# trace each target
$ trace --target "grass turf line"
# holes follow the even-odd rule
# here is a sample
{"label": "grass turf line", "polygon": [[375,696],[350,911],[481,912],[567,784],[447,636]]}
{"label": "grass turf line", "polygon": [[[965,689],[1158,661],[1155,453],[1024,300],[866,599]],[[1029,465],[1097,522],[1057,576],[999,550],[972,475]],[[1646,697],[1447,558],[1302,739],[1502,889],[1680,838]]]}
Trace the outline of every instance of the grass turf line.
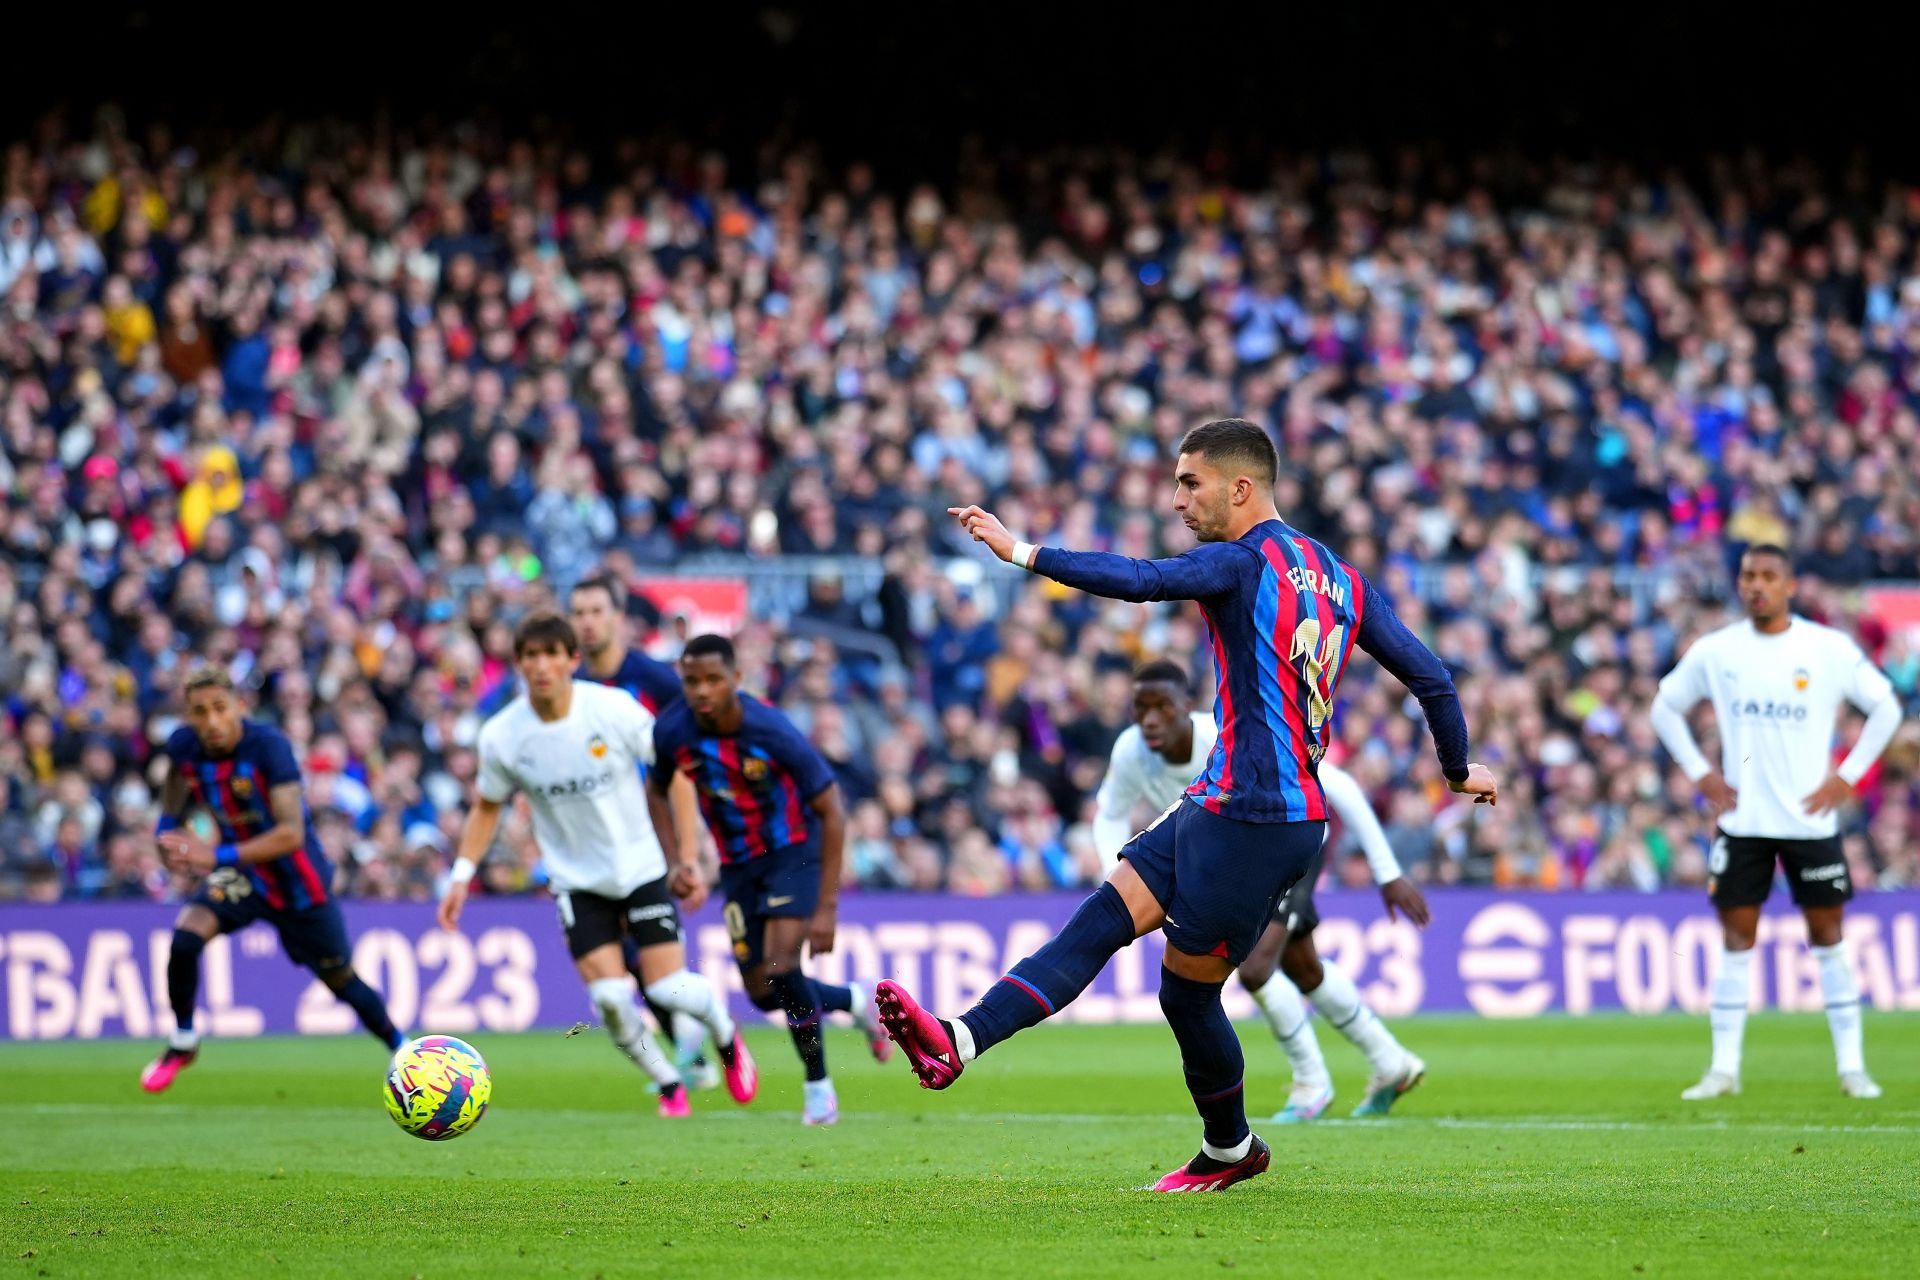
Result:
{"label": "grass turf line", "polygon": [[[135,1077],[154,1046],[124,1042],[0,1045],[0,1264],[16,1275],[474,1276],[508,1274],[865,1278],[932,1266],[971,1276],[1113,1276],[1192,1268],[1294,1276],[1912,1275],[1920,1246],[1920,1017],[1870,1016],[1866,1043],[1887,1098],[1863,1104],[1837,1094],[1823,1019],[1767,1015],[1750,1022],[1744,1096],[1703,1105],[1678,1101],[1706,1059],[1705,1019],[1605,1017],[1508,1022],[1428,1017],[1399,1028],[1433,1073],[1389,1120],[1283,1128],[1255,1123],[1276,1148],[1272,1173],[1220,1197],[1155,1197],[1139,1190],[1195,1150],[1198,1134],[1165,1027],[1041,1027],[998,1049],[944,1096],[921,1092],[898,1061],[878,1068],[851,1032],[829,1033],[844,1120],[836,1131],[799,1126],[799,1070],[782,1033],[752,1032],[763,1070],[762,1101],[743,1111],[715,1092],[697,1095],[692,1121],[658,1121],[637,1073],[599,1037],[474,1035],[495,1074],[494,1106],[473,1133],[444,1145],[415,1141],[391,1126],[378,1097],[384,1055],[365,1038],[213,1042],[163,1099],[139,1094]],[[1245,1024],[1250,1105],[1263,1117],[1283,1102],[1285,1065],[1260,1024]],[[1342,1116],[1360,1097],[1365,1064],[1328,1033]]]}

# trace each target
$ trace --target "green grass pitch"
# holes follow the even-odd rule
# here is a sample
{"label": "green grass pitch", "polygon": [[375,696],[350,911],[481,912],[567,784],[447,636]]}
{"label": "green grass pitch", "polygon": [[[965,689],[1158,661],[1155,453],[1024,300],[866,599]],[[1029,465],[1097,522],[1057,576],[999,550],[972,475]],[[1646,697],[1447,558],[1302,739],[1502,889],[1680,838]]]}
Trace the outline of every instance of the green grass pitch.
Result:
{"label": "green grass pitch", "polygon": [[[703,1093],[690,1122],[659,1121],[635,1071],[597,1033],[474,1037],[495,1074],[493,1107],[473,1133],[443,1145],[412,1140],[392,1125],[378,1099],[384,1055],[364,1038],[213,1042],[168,1096],[149,1099],[135,1085],[148,1043],[0,1044],[0,1276],[432,1276],[895,1277],[919,1270],[964,1277],[1260,1274],[1296,1276],[1912,1276],[1920,1273],[1920,1016],[1876,1015],[1867,1024],[1869,1058],[1888,1094],[1876,1104],[1843,1100],[1834,1084],[1826,1026],[1818,1018],[1774,1015],[1750,1023],[1745,1096],[1702,1106],[1677,1100],[1705,1063],[1705,1019],[1603,1017],[1512,1022],[1423,1017],[1398,1028],[1431,1065],[1430,1079],[1386,1121],[1256,1127],[1276,1148],[1271,1173],[1221,1196],[1157,1197],[1140,1189],[1195,1150],[1198,1136],[1165,1027],[1041,1027],[1000,1048],[943,1096],[921,1092],[898,1060],[879,1068],[850,1031],[830,1035],[844,1120],[830,1132],[798,1124],[799,1069],[781,1033],[755,1031],[764,1094],[751,1110]],[[1250,1104],[1258,1118],[1281,1103],[1285,1065],[1261,1025],[1246,1024]],[[1344,1043],[1329,1043],[1343,1113],[1358,1100],[1364,1067]]]}

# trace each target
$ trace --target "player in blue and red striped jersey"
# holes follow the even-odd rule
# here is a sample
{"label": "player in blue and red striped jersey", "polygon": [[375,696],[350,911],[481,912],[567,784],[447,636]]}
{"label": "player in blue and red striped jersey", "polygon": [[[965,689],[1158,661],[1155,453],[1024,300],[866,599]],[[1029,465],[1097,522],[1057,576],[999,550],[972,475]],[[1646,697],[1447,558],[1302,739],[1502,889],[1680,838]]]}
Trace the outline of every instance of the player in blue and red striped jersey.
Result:
{"label": "player in blue and red striped jersey", "polygon": [[693,779],[703,817],[719,849],[726,920],[746,992],[758,1009],[783,1011],[806,1074],[804,1123],[830,1124],[837,1120],[837,1099],[828,1072],[820,1026],[824,1012],[850,1012],[866,1033],[876,1058],[884,1061],[892,1049],[861,989],[811,980],[802,968],[803,944],[816,956],[833,950],[846,823],[839,792],[827,761],[780,711],[741,691],[733,645],[721,635],[702,635],[687,643],[679,664],[685,700],[666,709],[654,727],[656,766],[648,782],[663,798],[676,771]]}
{"label": "player in blue and red striped jersey", "polygon": [[[626,618],[627,589],[617,576],[604,570],[580,580],[569,593],[569,616],[582,656],[574,677],[624,689],[656,717],[682,699],[679,671],[633,646]],[[655,1022],[674,1042],[677,1067],[688,1086],[711,1089],[722,1083],[720,1069],[704,1055],[707,1028],[697,1017],[657,1007],[647,995],[637,944],[629,937],[623,939],[627,965],[641,988],[642,998]],[[700,813],[691,780],[678,776],[670,787],[669,802],[676,824],[680,861],[697,864]]]}
{"label": "player in blue and red striped jersey", "polygon": [[1220,1003],[1223,982],[1250,952],[1282,895],[1309,867],[1324,835],[1327,806],[1317,775],[1337,683],[1354,643],[1370,653],[1420,699],[1452,790],[1492,803],[1498,790],[1490,771],[1468,762],[1468,733],[1450,677],[1365,579],[1321,544],[1280,521],[1272,496],[1279,460],[1266,431],[1243,419],[1224,419],[1196,428],[1184,438],[1176,465],[1175,508],[1203,545],[1181,556],[1154,561],[1026,545],[980,507],[951,508],[965,530],[1004,561],[1099,596],[1134,601],[1192,599],[1208,620],[1216,672],[1218,736],[1205,768],[1186,794],[1122,849],[1120,865],[1050,943],[1018,964],[967,1013],[949,1022],[930,1015],[897,982],[880,982],[876,995],[882,1019],[926,1088],[946,1088],[980,1052],[1061,1009],[1083,991],[1114,953],[1151,929],[1167,937],[1160,1003],[1180,1046],[1186,1080],[1204,1128],[1201,1152],[1157,1184],[1160,1191],[1215,1191],[1264,1171],[1271,1154],[1245,1121],[1241,1047]]}
{"label": "player in blue and red striped jersey", "polygon": [[[168,967],[168,989],[177,1026],[164,1053],[142,1072],[141,1085],[150,1092],[163,1092],[196,1056],[199,1042],[194,1013],[202,949],[214,937],[264,919],[275,927],[288,958],[310,970],[356,1012],[366,1029],[392,1050],[404,1042],[380,995],[354,973],[345,921],[331,890],[334,870],[315,833],[291,744],[279,729],[243,718],[241,704],[225,671],[207,666],[189,676],[184,687],[188,724],[175,731],[164,747],[172,767],[164,787],[156,839],[166,864],[172,871],[205,877],[196,893],[177,916]],[[192,808],[205,808],[219,828],[220,844],[209,844],[182,824]]]}

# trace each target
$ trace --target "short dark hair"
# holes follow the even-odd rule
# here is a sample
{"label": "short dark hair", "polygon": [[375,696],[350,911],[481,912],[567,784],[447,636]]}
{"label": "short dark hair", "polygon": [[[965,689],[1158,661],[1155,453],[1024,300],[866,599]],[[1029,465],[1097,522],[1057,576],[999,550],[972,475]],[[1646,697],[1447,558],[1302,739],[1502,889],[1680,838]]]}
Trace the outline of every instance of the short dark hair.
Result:
{"label": "short dark hair", "polygon": [[516,660],[528,649],[557,643],[567,654],[578,654],[579,648],[575,632],[566,618],[556,612],[542,611],[531,614],[520,623],[514,632],[513,651]]}
{"label": "short dark hair", "polygon": [[687,642],[682,653],[682,660],[708,656],[717,656],[729,670],[735,668],[737,664],[734,646],[728,638],[717,634],[708,633],[694,637]]}
{"label": "short dark hair", "polygon": [[606,593],[615,613],[623,613],[626,607],[628,594],[624,583],[612,572],[603,570],[583,578],[571,588],[570,597],[588,591],[598,590]]}
{"label": "short dark hair", "polygon": [[1208,422],[1189,431],[1180,443],[1180,454],[1203,454],[1214,467],[1224,470],[1243,468],[1254,478],[1271,487],[1278,475],[1278,453],[1272,440],[1264,428],[1246,419],[1226,418]]}
{"label": "short dark hair", "polygon": [[1192,689],[1190,677],[1185,669],[1176,662],[1164,659],[1147,663],[1136,671],[1133,678],[1136,684],[1165,682],[1173,685],[1190,696]]}
{"label": "short dark hair", "polygon": [[1773,543],[1756,543],[1748,546],[1742,554],[1742,558],[1754,555],[1774,557],[1782,561],[1790,574],[1794,568],[1791,555],[1784,547]]}
{"label": "short dark hair", "polygon": [[193,670],[186,678],[182,686],[182,697],[189,697],[195,692],[206,689],[218,689],[231,694],[236,690],[230,674],[225,667],[215,663],[204,663]]}

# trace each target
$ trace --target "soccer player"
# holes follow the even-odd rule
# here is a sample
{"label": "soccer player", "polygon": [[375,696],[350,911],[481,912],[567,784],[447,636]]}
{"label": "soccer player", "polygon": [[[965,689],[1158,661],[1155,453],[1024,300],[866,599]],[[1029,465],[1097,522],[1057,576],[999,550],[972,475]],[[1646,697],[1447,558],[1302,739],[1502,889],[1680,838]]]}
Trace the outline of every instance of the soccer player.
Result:
{"label": "soccer player", "polygon": [[636,943],[645,991],[658,1007],[696,1016],[712,1034],[723,1063],[729,1094],[745,1106],[758,1088],[755,1065],[719,995],[705,979],[687,969],[674,897],[696,910],[707,893],[696,866],[678,859],[670,874],[655,829],[670,829],[670,816],[642,785],[640,766],[654,761],[654,719],[644,707],[621,690],[574,679],[579,649],[569,622],[555,614],[534,614],[521,623],[514,637],[515,662],[526,690],[484,724],[479,737],[476,794],[438,919],[444,929],[455,929],[476,867],[494,840],[502,808],[517,790],[527,797],[556,905],[575,964],[612,1039],[658,1086],[661,1116],[686,1117],[689,1107],[679,1072],[648,1034],[621,946],[627,936]]}
{"label": "soccer player", "polygon": [[[1877,1099],[1882,1091],[1865,1070],[1858,986],[1842,941],[1844,904],[1853,894],[1838,832],[1837,811],[1891,740],[1902,716],[1890,682],[1845,634],[1791,613],[1796,584],[1787,552],[1776,545],[1752,545],[1740,560],[1736,587],[1749,617],[1697,639],[1661,684],[1650,715],[1661,741],[1718,817],[1710,864],[1709,894],[1723,927],[1723,948],[1711,995],[1712,1055],[1708,1071],[1682,1098],[1700,1100],[1739,1094],[1744,1029],[1760,908],[1770,893],[1777,863],[1784,865],[1792,900],[1802,909],[1826,1007],[1842,1093],[1854,1098]],[[1714,768],[1696,745],[1685,716],[1700,701],[1712,701],[1720,739],[1723,771]],[[1836,768],[1831,765],[1834,725],[1843,699],[1868,714],[1851,752]]]}
{"label": "soccer player", "polygon": [[[199,1043],[194,1013],[203,947],[214,937],[265,919],[276,929],[287,957],[313,972],[340,999],[354,1009],[366,1029],[392,1051],[405,1042],[379,994],[354,972],[345,921],[331,891],[334,869],[319,840],[305,802],[299,767],[287,736],[274,727],[244,718],[242,704],[226,671],[209,665],[189,674],[183,689],[188,723],[172,733],[164,749],[172,767],[163,788],[156,841],[170,870],[205,878],[176,918],[166,978],[177,1027],[162,1055],[143,1070],[140,1083],[148,1092],[163,1092],[196,1057]],[[217,824],[221,843],[212,846],[183,825],[189,807],[206,808]]]}
{"label": "soccer player", "polygon": [[[1239,970],[1240,980],[1261,1008],[1294,1071],[1288,1103],[1273,1118],[1277,1124],[1303,1123],[1318,1118],[1333,1101],[1332,1080],[1301,997],[1309,994],[1323,1015],[1367,1056],[1374,1074],[1355,1116],[1381,1116],[1425,1075],[1425,1063],[1402,1047],[1362,999],[1352,979],[1332,961],[1319,956],[1312,937],[1318,921],[1313,895],[1324,854],[1281,899],[1271,923]],[[1098,852],[1111,871],[1132,832],[1132,812],[1143,802],[1159,810],[1176,802],[1203,768],[1217,738],[1212,718],[1192,709],[1192,686],[1184,669],[1168,660],[1149,664],[1136,673],[1133,703],[1134,725],[1120,735],[1099,793],[1093,831]],[[1430,917],[1423,894],[1405,877],[1359,784],[1347,773],[1323,761],[1317,772],[1330,809],[1359,840],[1391,918],[1401,911],[1422,928]]]}
{"label": "soccer player", "polygon": [[[581,580],[569,594],[569,617],[583,656],[575,678],[624,689],[655,716],[681,699],[680,677],[674,668],[631,645],[625,611],[628,591],[615,575],[603,571]],[[630,936],[624,940],[624,954],[630,971],[641,984],[648,1008],[658,1026],[670,1032],[676,1049],[676,1064],[686,1082],[700,1088],[718,1087],[721,1075],[704,1054],[706,1027],[697,1017],[656,1007],[644,992],[637,945]],[[678,777],[669,792],[679,843],[678,860],[698,864],[698,804],[691,781]]]}
{"label": "soccer player", "polygon": [[1158,1191],[1214,1191],[1263,1172],[1271,1154],[1245,1121],[1242,1051],[1220,1002],[1224,981],[1251,951],[1282,895],[1310,866],[1325,833],[1326,801],[1314,771],[1324,750],[1333,696],[1351,644],[1358,643],[1420,698],[1449,786],[1484,803],[1496,800],[1497,782],[1484,767],[1468,764],[1466,727],[1449,674],[1357,571],[1279,519],[1272,497],[1279,459],[1265,430],[1243,419],[1223,419],[1195,428],[1183,439],[1176,465],[1174,507],[1202,544],[1181,556],[1152,561],[1033,545],[1015,539],[995,516],[973,506],[950,509],[964,530],[1004,561],[1092,594],[1132,601],[1195,599],[1209,622],[1217,680],[1217,738],[1206,765],[1181,798],[1123,848],[1121,864],[1048,945],[1019,963],[968,1012],[948,1022],[926,1012],[897,982],[881,982],[876,993],[882,1019],[926,1088],[948,1088],[980,1053],[1065,1006],[1086,987],[1115,952],[1152,928],[1167,935],[1159,1001],[1180,1047],[1187,1085],[1204,1126],[1201,1151],[1158,1182]]}
{"label": "soccer player", "polygon": [[851,1012],[866,1033],[876,1058],[884,1061],[891,1049],[861,989],[811,980],[802,967],[803,943],[817,956],[833,950],[845,823],[838,787],[824,758],[780,711],[741,691],[733,645],[721,635],[701,635],[688,642],[680,660],[684,700],[666,711],[656,727],[657,761],[649,782],[657,810],[662,810],[675,772],[690,775],[707,825],[720,851],[725,917],[747,996],[761,1011],[783,1010],[805,1074],[803,1123],[831,1125],[838,1119],[837,1095],[827,1069],[820,1019],[825,1011]]}

